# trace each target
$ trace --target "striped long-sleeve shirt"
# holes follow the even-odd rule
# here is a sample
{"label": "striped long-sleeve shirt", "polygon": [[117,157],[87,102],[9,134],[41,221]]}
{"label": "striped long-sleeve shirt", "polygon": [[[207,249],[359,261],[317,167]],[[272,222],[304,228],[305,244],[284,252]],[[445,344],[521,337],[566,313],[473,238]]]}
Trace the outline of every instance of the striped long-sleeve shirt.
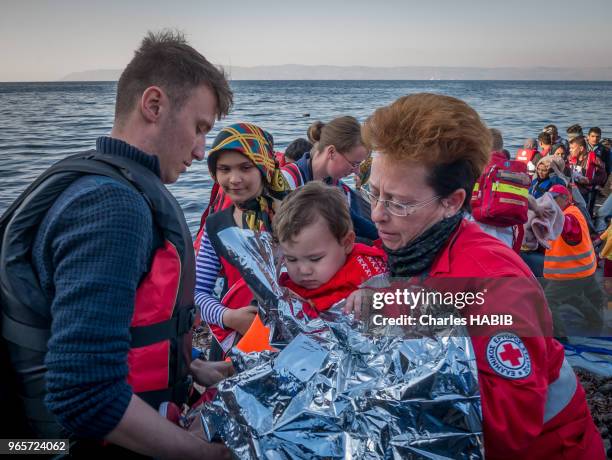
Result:
{"label": "striped long-sleeve shirt", "polygon": [[216,325],[224,328],[222,317],[226,309],[213,294],[215,285],[221,266],[220,260],[213,247],[207,235],[206,231],[203,232],[200,249],[196,259],[196,268],[195,303],[199,306],[202,319],[208,323]]}

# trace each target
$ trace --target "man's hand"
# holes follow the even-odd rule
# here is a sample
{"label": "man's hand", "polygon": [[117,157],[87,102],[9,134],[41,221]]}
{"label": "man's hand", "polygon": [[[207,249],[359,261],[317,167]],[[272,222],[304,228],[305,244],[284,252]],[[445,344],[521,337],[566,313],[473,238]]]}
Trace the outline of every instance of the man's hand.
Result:
{"label": "man's hand", "polygon": [[233,329],[237,331],[244,336],[254,319],[254,318],[258,311],[258,307],[251,305],[237,309],[226,309],[223,315],[223,322],[226,327]]}
{"label": "man's hand", "polygon": [[129,450],[148,456],[166,460],[204,460],[231,459],[232,455],[230,450],[222,444],[204,442],[203,432],[188,432],[164,418],[156,411],[136,395],[132,395],[131,400],[118,426],[108,434],[106,438],[109,442],[122,446]]}
{"label": "man's hand", "polygon": [[372,293],[374,292],[370,289],[360,289],[353,292],[347,297],[345,305],[343,309],[344,313],[347,314],[354,313],[356,320],[365,320],[369,315]]}
{"label": "man's hand", "polygon": [[191,362],[190,367],[191,374],[193,375],[195,381],[202,386],[208,387],[216,384],[222,380],[234,374],[234,369],[231,362],[217,361],[205,361],[200,359],[196,359]]}

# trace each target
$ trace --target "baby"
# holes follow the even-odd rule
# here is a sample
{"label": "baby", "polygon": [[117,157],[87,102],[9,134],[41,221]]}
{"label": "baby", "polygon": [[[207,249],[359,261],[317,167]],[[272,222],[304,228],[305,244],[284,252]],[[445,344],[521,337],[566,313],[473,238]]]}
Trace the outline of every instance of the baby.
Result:
{"label": "baby", "polygon": [[[283,200],[273,220],[273,232],[280,245],[285,261],[287,272],[281,275],[280,284],[288,288],[309,302],[304,308],[304,313],[312,318],[357,291],[362,283],[375,276],[387,272],[385,251],[378,248],[356,243],[348,206],[345,196],[337,187],[330,187],[318,181],[312,181],[292,192]],[[257,316],[237,347],[245,352],[272,350],[268,341],[269,331]]]}
{"label": "baby", "polygon": [[280,283],[310,302],[312,309],[305,312],[310,316],[317,316],[318,312],[326,310],[339,301],[346,298],[364,282],[372,277],[387,272],[384,250],[355,242],[355,236],[346,199],[338,189],[324,184],[318,181],[313,181],[294,191],[282,202],[273,222],[273,232],[279,243],[284,256],[287,273],[282,273]]}

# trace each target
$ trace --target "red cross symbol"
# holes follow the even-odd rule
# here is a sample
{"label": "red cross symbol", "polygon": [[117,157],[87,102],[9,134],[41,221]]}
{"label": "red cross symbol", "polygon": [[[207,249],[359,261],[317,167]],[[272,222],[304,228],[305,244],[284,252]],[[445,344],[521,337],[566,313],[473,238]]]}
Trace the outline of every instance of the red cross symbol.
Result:
{"label": "red cross symbol", "polygon": [[499,354],[499,356],[503,362],[509,361],[512,366],[517,366],[521,364],[521,361],[518,359],[523,357],[522,353],[519,348],[515,348],[511,343],[507,343],[503,345],[504,351]]}

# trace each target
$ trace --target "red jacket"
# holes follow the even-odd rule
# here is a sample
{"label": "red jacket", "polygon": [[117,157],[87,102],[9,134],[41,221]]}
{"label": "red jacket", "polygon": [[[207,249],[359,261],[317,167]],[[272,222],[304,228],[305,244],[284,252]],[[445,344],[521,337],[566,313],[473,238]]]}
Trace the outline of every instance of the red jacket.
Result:
{"label": "red jacket", "polygon": [[454,289],[466,292],[485,291],[485,302],[481,307],[471,306],[461,310],[464,317],[474,314],[512,314],[516,328],[526,333],[508,337],[497,327],[476,328],[468,326],[476,358],[482,405],[486,459],[605,459],[603,443],[587,407],[584,390],[564,358],[564,348],[552,337],[552,320],[541,287],[517,254],[494,238],[484,233],[476,224],[463,221],[432,265],[426,284],[439,282],[448,284],[454,278]]}
{"label": "red jacket", "polygon": [[298,285],[291,280],[286,272],[281,275],[280,284],[290,289],[303,298],[310,301],[314,309],[310,311],[304,310],[311,317],[317,317],[319,312],[326,310],[358,289],[361,284],[374,276],[387,272],[386,263],[386,255],[382,249],[357,243],[347,258],[346,262],[328,282],[318,288],[309,290]]}

